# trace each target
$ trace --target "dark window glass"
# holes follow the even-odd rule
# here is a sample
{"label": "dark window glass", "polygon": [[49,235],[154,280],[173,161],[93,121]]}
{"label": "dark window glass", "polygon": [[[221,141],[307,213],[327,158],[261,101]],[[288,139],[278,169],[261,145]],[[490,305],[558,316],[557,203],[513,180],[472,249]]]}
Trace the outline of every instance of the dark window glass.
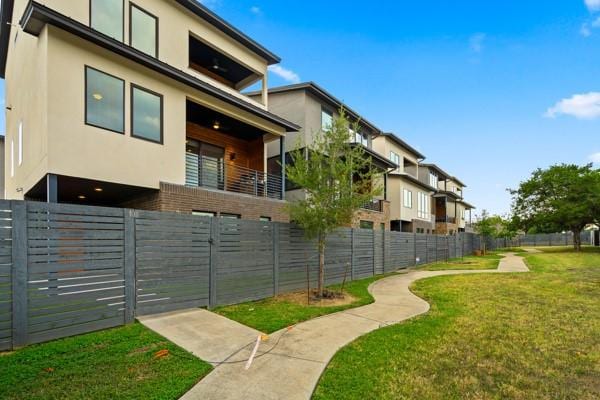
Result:
{"label": "dark window glass", "polygon": [[123,11],[123,0],[90,0],[90,26],[94,29],[108,36],[123,42],[123,24],[124,18]]}
{"label": "dark window glass", "polygon": [[362,220],[360,222],[360,228],[363,229],[373,229],[374,224],[372,221],[368,221]]}
{"label": "dark window glass", "polygon": [[158,29],[158,19],[152,15],[146,12],[135,5],[131,4],[130,11],[130,45],[135,48],[151,56],[157,57]]}
{"label": "dark window glass", "polygon": [[120,79],[86,66],[86,118],[85,122],[87,124],[121,133],[124,133],[124,81]]}
{"label": "dark window glass", "polygon": [[163,100],[161,95],[149,91],[132,85],[132,94],[131,98],[132,104],[132,136],[160,143],[162,143],[162,104]]}

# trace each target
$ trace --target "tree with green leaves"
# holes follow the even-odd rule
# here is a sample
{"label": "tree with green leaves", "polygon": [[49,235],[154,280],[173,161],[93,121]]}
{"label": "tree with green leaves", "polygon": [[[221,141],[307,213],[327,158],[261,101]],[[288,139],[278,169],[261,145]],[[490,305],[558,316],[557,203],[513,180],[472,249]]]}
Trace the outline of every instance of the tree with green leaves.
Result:
{"label": "tree with green leaves", "polygon": [[491,215],[484,209],[479,220],[475,224],[475,230],[480,236],[480,249],[482,250],[482,254],[485,255],[487,250],[486,241],[487,238],[496,238],[498,234],[502,221],[501,217],[493,215]]}
{"label": "tree with green leaves", "polygon": [[300,141],[297,149],[291,153],[292,162],[286,168],[286,174],[288,179],[302,188],[305,192],[304,198],[297,201],[290,202],[288,206],[291,220],[303,228],[307,239],[316,241],[319,257],[318,297],[323,297],[325,269],[325,250],[326,236],[338,228],[350,225],[356,212],[365,204],[382,193],[381,180],[381,172],[374,167],[370,158],[361,145],[350,145],[353,138],[351,131],[358,131],[358,123],[350,125],[343,108],[326,129],[315,133],[312,143],[305,148],[301,148]]}
{"label": "tree with green leaves", "polygon": [[518,189],[510,191],[513,197],[512,212],[521,228],[526,231],[547,232],[571,231],[574,236],[574,247],[578,252],[581,248],[580,234],[586,225],[600,222],[600,169],[595,168],[590,164],[583,166],[568,164],[562,164],[534,171],[529,179],[521,183]]}

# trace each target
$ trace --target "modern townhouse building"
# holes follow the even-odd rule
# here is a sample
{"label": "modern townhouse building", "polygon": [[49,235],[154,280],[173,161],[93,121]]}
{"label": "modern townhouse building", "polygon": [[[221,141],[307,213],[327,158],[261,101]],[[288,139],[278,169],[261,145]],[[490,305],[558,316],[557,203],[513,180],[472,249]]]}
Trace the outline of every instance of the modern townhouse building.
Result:
{"label": "modern townhouse building", "polygon": [[419,170],[419,179],[423,182],[429,183],[429,185],[437,187],[437,191],[434,195],[435,232],[439,234],[453,234],[466,231],[471,220],[471,210],[476,208],[465,201],[463,195],[463,191],[466,185],[457,178],[447,173],[435,164],[421,163]]}
{"label": "modern townhouse building", "polygon": [[387,175],[386,187],[387,197],[390,203],[390,210],[391,230],[403,232],[426,233],[433,233],[436,227],[433,206],[433,196],[437,190],[436,186],[431,186],[428,182],[419,180],[419,164],[426,157],[393,133],[383,133],[373,140],[373,149],[380,154],[387,157],[399,167]]}
{"label": "modern townhouse building", "polygon": [[[284,208],[285,183],[279,170],[276,175],[267,172],[267,148],[285,147],[285,133],[299,130],[298,126],[268,111],[267,84],[267,67],[280,61],[278,57],[194,0],[48,0],[41,2],[22,0],[3,0],[1,6],[0,47],[0,76],[6,79],[6,197],[10,199],[35,199],[48,201],[128,207],[253,219],[289,220]],[[251,98],[241,93],[248,86],[262,83],[260,94]]]}
{"label": "modern townhouse building", "polygon": [[[337,115],[339,110],[343,107],[350,121],[359,123],[358,132],[354,132],[353,145],[363,146],[367,156],[371,157],[374,167],[381,170],[386,178],[387,172],[397,167],[395,163],[373,150],[373,140],[382,133],[380,129],[321,87],[312,82],[303,83],[273,88],[268,89],[269,110],[275,114],[300,126],[301,129],[286,136],[284,145],[275,142],[269,143],[267,147],[268,161],[268,172],[275,175],[279,175],[280,167],[277,161],[281,158],[281,148],[285,151],[288,164],[291,160],[288,153],[299,148],[305,148],[312,143],[315,134],[327,127]],[[385,191],[382,195],[365,205],[363,209],[356,214],[353,226],[358,227],[390,230],[389,204]],[[305,197],[305,191],[290,182],[286,182],[286,200],[292,201]],[[262,93],[255,92],[248,94],[257,99]]]}

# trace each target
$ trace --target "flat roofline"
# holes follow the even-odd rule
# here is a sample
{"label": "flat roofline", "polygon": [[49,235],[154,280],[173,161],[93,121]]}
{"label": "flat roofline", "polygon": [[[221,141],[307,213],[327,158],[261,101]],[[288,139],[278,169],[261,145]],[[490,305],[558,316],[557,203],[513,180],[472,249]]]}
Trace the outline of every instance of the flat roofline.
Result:
{"label": "flat roofline", "polygon": [[413,176],[405,173],[392,173],[388,175],[390,177],[403,178],[417,185],[434,193],[438,193],[438,189],[433,187],[426,183],[421,181]]}
{"label": "flat roofline", "polygon": [[269,65],[276,64],[281,62],[281,58],[273,53],[220,17],[198,1],[196,0],[176,0],[177,3],[206,21],[219,30],[245,46],[266,60]]}
{"label": "flat roofline", "polygon": [[453,180],[463,187],[464,189],[468,186],[465,184],[456,177],[447,173],[435,164],[431,163],[421,163],[420,165],[424,167],[430,168],[435,170],[439,173],[445,176],[446,180]]}
{"label": "flat roofline", "polygon": [[[363,117],[358,113],[320,86],[312,81],[302,83],[280,86],[267,89],[269,95],[273,94],[291,92],[301,90],[306,90],[331,106],[337,110],[342,107],[343,107],[347,114],[354,119],[359,121],[377,134],[381,134],[384,132],[375,125]],[[257,91],[253,91],[246,94],[250,96],[255,96],[261,93]]]}
{"label": "flat roofline", "polygon": [[46,24],[50,24],[97,45],[161,74],[237,107],[284,129],[288,132],[294,132],[300,130],[299,126],[216,87],[170,65],[121,42],[102,34],[83,24],[34,1],[30,1],[20,22],[24,32],[38,36]]}
{"label": "flat roofline", "polygon": [[383,136],[390,138],[391,140],[395,142],[399,145],[403,147],[410,152],[415,155],[418,159],[423,160],[426,158],[425,156],[413,147],[393,133],[389,132],[383,132],[382,135]]}

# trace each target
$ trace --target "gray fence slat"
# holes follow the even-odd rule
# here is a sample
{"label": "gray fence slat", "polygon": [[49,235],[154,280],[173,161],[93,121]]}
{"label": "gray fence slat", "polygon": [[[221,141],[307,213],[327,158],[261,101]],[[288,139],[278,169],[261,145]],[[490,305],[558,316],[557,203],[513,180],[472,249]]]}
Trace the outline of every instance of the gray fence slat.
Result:
{"label": "gray fence slat", "polygon": [[16,202],[11,202],[12,217],[13,221],[12,236],[12,250],[13,280],[12,297],[13,305],[12,319],[13,337],[13,348],[24,347],[28,341],[27,325],[28,299],[27,285],[28,275],[27,269],[28,265],[27,258],[27,204],[23,202]]}
{"label": "gray fence slat", "polygon": [[209,300],[209,307],[212,308],[217,305],[217,269],[219,265],[219,254],[220,226],[221,220],[214,218],[211,219],[210,240],[210,255]]}
{"label": "gray fence slat", "polygon": [[135,313],[136,287],[136,261],[135,212],[134,210],[124,209],[124,250],[125,305],[125,324],[134,323]]}

